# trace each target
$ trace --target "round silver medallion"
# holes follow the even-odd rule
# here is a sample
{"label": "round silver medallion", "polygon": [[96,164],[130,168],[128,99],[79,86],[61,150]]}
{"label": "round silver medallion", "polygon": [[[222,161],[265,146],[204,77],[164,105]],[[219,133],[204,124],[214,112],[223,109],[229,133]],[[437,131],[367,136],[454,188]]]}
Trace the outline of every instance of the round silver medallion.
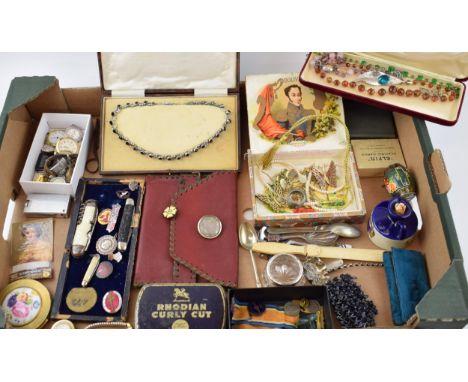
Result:
{"label": "round silver medallion", "polygon": [[291,302],[287,302],[284,306],[284,312],[286,315],[293,316],[299,316],[300,312],[300,307],[297,303],[290,301]]}
{"label": "round silver medallion", "polygon": [[219,218],[215,216],[211,215],[206,215],[199,219],[197,227],[199,234],[203,237],[207,239],[215,239],[221,234],[222,230],[222,224]]}
{"label": "round silver medallion", "polygon": [[290,254],[277,254],[270,259],[267,264],[266,269],[266,273],[269,279],[276,284],[284,286],[293,285],[299,282],[303,275],[303,268],[302,264],[299,259],[295,256]]}
{"label": "round silver medallion", "polygon": [[104,255],[110,255],[114,252],[117,247],[117,241],[114,236],[108,235],[107,235],[100,237],[97,241],[96,246],[96,250],[99,254]]}

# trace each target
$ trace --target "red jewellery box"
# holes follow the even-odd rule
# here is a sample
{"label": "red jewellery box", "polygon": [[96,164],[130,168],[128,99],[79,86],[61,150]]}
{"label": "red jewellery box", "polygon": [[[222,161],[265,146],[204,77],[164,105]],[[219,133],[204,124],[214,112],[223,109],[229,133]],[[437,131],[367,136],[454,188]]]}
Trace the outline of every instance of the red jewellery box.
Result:
{"label": "red jewellery box", "polygon": [[343,53],[315,52],[310,53],[300,73],[300,82],[307,86],[378,107],[406,114],[444,125],[454,125],[458,120],[465,93],[466,87],[462,82],[468,78],[468,53]]}

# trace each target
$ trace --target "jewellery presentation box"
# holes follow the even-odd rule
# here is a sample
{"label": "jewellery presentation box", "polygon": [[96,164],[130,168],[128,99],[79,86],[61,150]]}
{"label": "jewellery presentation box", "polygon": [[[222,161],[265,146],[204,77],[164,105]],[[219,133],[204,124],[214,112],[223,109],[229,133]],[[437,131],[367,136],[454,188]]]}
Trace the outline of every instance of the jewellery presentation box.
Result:
{"label": "jewellery presentation box", "polygon": [[[79,180],[83,174],[88,154],[88,150],[91,128],[91,115],[85,114],[43,113],[41,118],[19,181],[28,198],[25,209],[28,214],[55,213],[63,215],[67,214],[68,208],[69,198],[74,196]],[[33,181],[35,170],[35,166],[49,131],[57,129],[65,129],[72,125],[79,128],[84,132],[71,179],[69,183],[58,183]]]}
{"label": "jewellery presentation box", "polygon": [[[364,70],[373,81],[379,81],[377,77],[381,74],[387,73],[383,83],[372,85],[368,82],[357,81],[358,75],[350,74],[342,77],[334,73],[326,73],[321,76],[321,72],[315,68],[314,60],[322,53],[310,53],[300,73],[300,82],[306,86],[314,88],[392,111],[403,113],[444,125],[453,125],[457,122],[463,102],[466,86],[461,82],[468,78],[468,53],[402,53],[398,52],[386,53],[381,52],[363,53],[353,52],[343,54],[346,61],[344,69],[349,70]],[[403,89],[401,93],[390,94],[390,86],[386,85],[389,79],[388,85],[394,83],[398,90]],[[394,79],[397,72],[401,73],[403,81],[408,81],[409,85]],[[451,89],[457,90],[459,94],[452,100],[450,97]],[[353,81],[357,82],[353,88],[349,84]],[[424,92],[428,94],[427,99],[423,99]],[[373,94],[368,93],[369,88],[373,89]],[[380,88],[386,91],[379,94]],[[360,91],[358,85],[364,86]],[[343,81],[348,82],[343,87]]]}
{"label": "jewellery presentation box", "polygon": [[[123,321],[127,318],[128,302],[130,293],[138,231],[139,219],[144,191],[144,181],[138,182],[138,188],[132,191],[129,187],[129,183],[135,180],[87,179],[83,178],[80,182],[72,215],[58,280],[51,316],[55,319],[69,319],[83,321]],[[92,308],[80,314],[69,309],[67,294],[74,288],[84,289],[81,284],[93,255],[97,254],[97,240],[106,235],[116,235],[122,222],[123,211],[126,200],[118,197],[116,192],[128,190],[130,194],[129,198],[133,199],[135,208],[133,217],[131,221],[131,231],[126,251],[115,249],[112,253],[119,251],[122,255],[121,261],[112,260],[101,254],[100,263],[107,260],[111,262],[113,268],[109,276],[101,279],[95,275],[91,278],[86,289],[94,288],[97,294],[97,301]],[[96,223],[86,251],[82,257],[76,258],[71,255],[72,243],[78,223],[84,214],[81,208],[83,202],[94,199],[97,203],[98,212],[112,208],[113,204],[121,204],[121,209],[114,230],[110,232],[106,229],[107,224]],[[116,312],[112,314],[104,310],[102,301],[105,294],[110,291],[117,291],[122,297],[121,308]]]}
{"label": "jewellery presentation box", "polygon": [[[459,328],[468,324],[468,288],[463,264],[463,260],[447,197],[449,180],[441,165],[441,157],[433,147],[424,121],[397,113],[374,113],[374,108],[361,104],[360,113],[355,116],[356,121],[374,126],[378,129],[381,117],[393,119],[406,163],[417,182],[417,196],[425,226],[412,243],[410,249],[420,250],[425,256],[429,279],[430,289],[416,308],[416,315],[409,323],[410,327],[427,328]],[[2,167],[0,174],[0,217],[11,216],[7,221],[2,218],[0,227],[5,234],[11,223],[27,221],[22,208],[26,197],[18,182],[28,154],[38,121],[43,113],[49,112],[91,114],[95,119],[100,117],[102,93],[100,88],[77,88],[61,89],[55,77],[25,77],[13,79],[0,119],[0,163]],[[375,303],[379,312],[376,318],[377,327],[393,328],[387,285],[383,268],[367,268],[361,267],[335,272],[345,272],[354,275],[364,291]],[[251,219],[252,200],[251,195],[248,162],[244,159],[238,179],[238,223]],[[362,178],[361,184],[368,211],[365,222],[357,226],[365,233],[369,213],[376,204],[390,198],[383,186],[383,181],[378,178]],[[59,275],[68,230],[71,218],[54,220],[54,274]],[[249,252],[239,248],[239,288],[253,288],[255,284]],[[0,256],[0,289],[8,284],[9,256]],[[131,287],[127,319],[133,326],[135,308],[139,288]],[[354,248],[375,248],[365,234],[361,237],[351,242]],[[0,237],[0,254],[9,254],[11,244],[7,234]],[[56,299],[57,277],[42,282]],[[248,126],[244,123],[242,152],[246,152],[248,147]],[[260,273],[267,262],[257,257],[257,263]],[[75,326],[81,328],[86,324],[75,320]],[[354,107],[344,99],[345,109]],[[50,327],[55,322],[50,319],[45,327]],[[86,172],[85,177],[100,177]],[[243,108],[242,115],[246,116],[247,111]]]}
{"label": "jewellery presentation box", "polygon": [[[99,59],[103,92],[100,165],[100,174],[233,170],[239,170],[239,131],[238,122],[239,55],[235,53],[100,53]],[[156,159],[160,155],[167,159]]]}
{"label": "jewellery presentation box", "polygon": [[[320,91],[316,91],[303,86],[299,83],[297,73],[258,75],[247,76],[246,87],[250,148],[248,156],[253,212],[257,224],[276,225],[290,225],[337,221],[362,222],[366,214],[366,209],[353,155],[349,148],[349,135],[344,125],[345,117],[341,98],[328,95]],[[276,176],[285,171],[287,176],[280,181],[279,187],[297,189],[311,205],[310,209],[304,208],[306,204],[273,208],[262,199]],[[310,168],[323,172],[324,179],[328,179],[329,167],[334,167],[335,184],[326,186],[321,200],[313,196],[313,192],[301,191],[300,186],[287,186],[288,179],[298,180],[304,185],[314,179],[311,171],[310,178],[303,172]],[[297,135],[281,142],[282,136],[299,118],[313,116],[317,118],[304,122],[296,131]],[[266,152],[275,145],[280,145],[269,168],[263,168],[262,160]],[[329,128],[325,121],[319,126],[319,119],[325,112],[337,117]],[[340,198],[344,199],[344,206],[333,207],[332,203]],[[329,202],[331,207],[319,208]]]}

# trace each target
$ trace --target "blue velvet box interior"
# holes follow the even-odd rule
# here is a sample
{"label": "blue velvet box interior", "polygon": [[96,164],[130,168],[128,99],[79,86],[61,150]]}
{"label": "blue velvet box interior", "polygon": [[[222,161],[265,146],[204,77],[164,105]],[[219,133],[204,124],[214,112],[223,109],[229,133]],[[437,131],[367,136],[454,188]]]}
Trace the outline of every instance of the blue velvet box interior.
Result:
{"label": "blue velvet box interior", "polygon": [[[79,314],[71,311],[66,304],[66,296],[72,288],[81,287],[81,282],[89,264],[92,255],[97,253],[96,248],[96,243],[99,238],[105,235],[117,235],[122,216],[125,203],[125,199],[119,199],[115,193],[119,190],[128,190],[128,184],[107,181],[99,184],[91,183],[85,183],[84,192],[79,200],[84,201],[91,199],[97,200],[99,212],[110,207],[115,203],[119,203],[121,207],[115,228],[110,234],[106,230],[107,225],[96,224],[89,246],[84,256],[78,259],[68,256],[69,264],[68,268],[62,267],[61,272],[66,272],[61,295],[60,304],[57,314],[64,315],[73,315],[75,319],[81,319],[77,316],[82,315],[84,320],[99,320],[99,316],[105,318],[112,317],[117,320],[125,316],[131,284],[131,276],[133,269],[133,258],[137,235],[133,231],[127,250],[122,253],[123,257],[120,263],[112,260],[113,272],[107,279],[100,279],[94,276],[88,285],[97,291],[97,301],[94,307],[85,313]],[[114,289],[119,292],[123,298],[122,309],[114,314],[109,314],[103,309],[102,300],[105,293]],[[141,193],[141,186],[136,191],[131,191],[130,197],[135,201],[135,212],[139,212]],[[73,237],[77,222],[72,219],[68,238]],[[107,260],[107,256],[101,255],[101,261]],[[60,275],[61,280],[64,275]]]}

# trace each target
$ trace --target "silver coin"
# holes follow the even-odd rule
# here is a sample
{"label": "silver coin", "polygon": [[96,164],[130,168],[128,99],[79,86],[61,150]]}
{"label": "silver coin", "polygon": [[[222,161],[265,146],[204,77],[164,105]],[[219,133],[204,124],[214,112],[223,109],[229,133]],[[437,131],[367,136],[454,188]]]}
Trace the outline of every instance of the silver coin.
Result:
{"label": "silver coin", "polygon": [[320,303],[318,301],[314,299],[310,299],[307,307],[307,311],[311,313],[315,313],[319,311],[321,307]]}
{"label": "silver coin", "polygon": [[286,315],[293,316],[298,316],[300,313],[300,307],[297,303],[290,301],[284,305],[284,311]]}
{"label": "silver coin", "polygon": [[219,218],[215,216],[211,215],[206,215],[199,219],[197,227],[199,234],[203,237],[207,239],[212,239],[217,238],[221,234],[222,230],[222,224]]}
{"label": "silver coin", "polygon": [[276,284],[284,286],[293,285],[299,282],[303,275],[303,267],[302,263],[298,260],[296,256],[289,254],[279,254],[272,257],[268,262],[266,268],[266,273],[269,279]]}
{"label": "silver coin", "polygon": [[96,243],[96,250],[99,254],[104,255],[109,255],[113,253],[117,247],[117,241],[114,236],[108,235],[106,235],[99,238]]}

